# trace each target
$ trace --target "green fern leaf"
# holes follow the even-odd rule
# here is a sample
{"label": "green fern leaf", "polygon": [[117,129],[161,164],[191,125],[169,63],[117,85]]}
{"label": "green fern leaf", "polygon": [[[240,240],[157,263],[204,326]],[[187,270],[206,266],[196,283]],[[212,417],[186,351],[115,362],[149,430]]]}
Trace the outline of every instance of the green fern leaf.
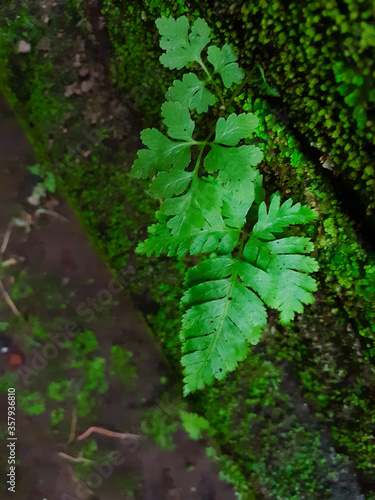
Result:
{"label": "green fern leaf", "polygon": [[160,212],[171,217],[168,221],[167,225],[171,230],[172,235],[176,237],[180,236],[189,237],[199,229],[203,228],[205,221],[220,218],[221,200],[221,195],[219,189],[213,184],[204,179],[195,178],[195,182],[193,183],[189,192],[182,196],[166,199],[162,204],[160,208]]}
{"label": "green fern leaf", "polygon": [[182,170],[177,170],[173,168],[166,172],[160,172],[157,176],[153,182],[150,187],[150,192],[154,198],[161,199],[165,198],[169,198],[175,195],[178,195],[182,193],[186,190],[190,183],[194,172],[189,172]]}
{"label": "green fern leaf", "polygon": [[207,56],[209,61],[214,67],[215,73],[219,73],[223,81],[224,86],[228,88],[234,83],[240,84],[245,75],[236,62],[238,58],[233,53],[232,48],[227,44],[221,49],[215,46],[210,46],[208,49]]}
{"label": "green fern leaf", "polygon": [[202,228],[194,232],[189,236],[180,236],[178,237],[172,236],[171,232],[166,223],[167,218],[162,214],[158,213],[158,218],[164,221],[148,227],[149,236],[145,241],[140,243],[137,247],[136,252],[142,254],[159,256],[163,254],[170,256],[176,255],[182,257],[190,252],[191,255],[196,255],[203,252],[208,253],[217,252],[222,255],[231,253],[237,244],[240,234],[239,230],[226,227],[222,221],[222,225],[212,226],[206,222]]}
{"label": "green fern leaf", "polygon": [[235,369],[239,361],[244,360],[249,350],[249,342],[256,343],[259,339],[267,318],[265,307],[257,295],[238,279],[238,271],[241,261],[224,256],[203,261],[189,271],[185,283],[188,288],[183,297],[181,303],[186,309],[183,319],[182,329],[180,335],[183,345],[183,352],[182,363],[184,367],[185,381],[184,391],[185,395],[212,383],[214,377],[220,380],[224,377],[226,373]]}
{"label": "green fern leaf", "polygon": [[313,302],[313,296],[311,292],[316,291],[317,287],[316,281],[311,277],[303,273],[314,272],[318,270],[318,265],[315,259],[302,254],[311,251],[312,246],[308,238],[292,237],[263,242],[253,234],[249,239],[244,249],[243,256],[246,261],[242,263],[239,273],[243,282],[254,289],[269,307],[279,310],[281,323],[285,324],[292,320],[296,312],[301,313],[303,309],[303,304],[309,304]]}
{"label": "green fern leaf", "polygon": [[196,440],[202,438],[202,431],[210,431],[210,425],[208,421],[203,417],[195,413],[187,412],[180,410],[179,414],[181,419],[184,430],[188,433],[191,439]]}
{"label": "green fern leaf", "polygon": [[168,134],[171,138],[186,141],[193,141],[192,136],[195,126],[194,122],[191,118],[188,108],[184,107],[178,102],[165,102],[162,106],[162,115],[164,118],[164,122],[168,128]]}
{"label": "green fern leaf", "polygon": [[162,221],[148,227],[148,238],[138,244],[135,252],[139,254],[144,254],[150,257],[154,253],[157,257],[165,253],[167,256],[171,256],[175,255],[180,256],[186,255],[189,250],[188,238],[183,237],[177,238],[171,235],[171,232],[166,223],[169,218],[157,211],[156,215],[158,219]]}
{"label": "green fern leaf", "polygon": [[190,35],[188,37],[189,26],[189,22],[186,16],[182,16],[175,20],[172,18],[167,18],[164,16],[156,20],[156,25],[161,35],[160,47],[167,51],[160,58],[161,63],[165,66],[171,69],[181,69],[189,63],[200,59],[201,52],[210,41],[210,30],[207,24],[203,19],[199,18],[193,24]]}
{"label": "green fern leaf", "polygon": [[[291,255],[280,253],[295,250],[295,248],[285,248],[286,241],[280,240],[285,249],[278,247],[277,241],[267,242],[267,247],[274,257],[267,268],[267,272],[273,277],[274,287],[274,294],[269,306],[280,311],[280,320],[283,325],[293,320],[295,313],[303,313],[303,304],[311,304],[314,300],[312,293],[317,290],[317,283],[312,277],[302,273],[308,273],[318,271],[318,265],[314,258],[303,255]],[[307,238],[301,238],[299,252],[303,252],[302,247],[303,241]],[[290,240],[290,238],[285,238],[285,240]],[[291,243],[294,245],[296,240]]]}
{"label": "green fern leaf", "polygon": [[[162,114],[168,137],[154,128],[143,131],[141,137],[146,148],[139,151],[132,170],[134,177],[153,178],[149,190],[153,197],[164,200],[156,214],[157,223],[148,228],[148,238],[137,246],[136,253],[176,256],[211,254],[211,258],[202,261],[188,272],[184,283],[186,290],[181,300],[184,311],[180,338],[182,343],[185,389],[185,395],[212,383],[214,378],[221,379],[247,356],[249,344],[258,342],[267,319],[266,306],[279,310],[281,324],[291,321],[296,313],[302,312],[304,304],[312,303],[317,282],[308,274],[318,269],[317,262],[306,254],[313,249],[309,239],[295,236],[285,237],[281,233],[291,225],[314,221],[317,214],[311,209],[289,200],[282,204],[278,193],[272,196],[267,209],[261,175],[253,168],[264,158],[261,150],[253,145],[238,145],[253,133],[258,124],[258,118],[250,113],[239,115],[234,113],[217,121],[214,141],[196,141],[193,137],[195,123],[191,118],[189,109],[204,112],[218,100],[204,86],[210,81],[223,99],[212,79],[212,74],[220,74],[225,87],[229,88],[233,83],[240,83],[244,76],[229,45],[222,48],[209,47],[207,51],[208,60],[215,69],[211,74],[201,58],[201,53],[210,41],[210,31],[205,21],[199,18],[193,25],[189,33],[189,21],[185,16],[176,20],[163,17],[157,20],[157,26],[162,36],[161,45],[165,52],[160,59],[166,67],[179,69],[195,61],[207,73],[207,81],[202,81],[193,73],[185,74],[182,80],[175,80],[166,94],[167,102],[162,105]],[[190,166],[192,145],[198,149],[195,166]],[[209,175],[202,178],[202,165]],[[210,148],[205,157],[206,145]]]}
{"label": "green fern leaf", "polygon": [[133,164],[132,175],[137,178],[143,178],[152,177],[158,171],[169,170],[172,165],[179,170],[183,170],[190,164],[191,158],[191,144],[186,142],[176,142],[169,139],[156,129],[146,129],[141,132],[141,137],[143,144],[149,148],[138,150],[138,156]]}
{"label": "green fern leaf", "polygon": [[255,197],[254,202],[259,205],[265,200],[265,191],[262,185],[263,181],[263,176],[258,172],[260,171],[256,170],[255,173],[256,174],[254,180],[253,179],[255,193]]}
{"label": "green fern leaf", "polygon": [[262,157],[262,152],[255,146],[244,146],[234,149],[213,144],[211,149],[204,161],[204,166],[208,172],[213,172],[219,169],[218,180],[223,188],[223,209],[222,213],[228,226],[238,228],[242,227],[245,222],[245,218],[255,198],[255,186],[254,181],[256,177],[256,172],[251,168],[259,162]]}
{"label": "green fern leaf", "polygon": [[133,165],[132,171],[132,175],[137,178],[143,178],[152,177],[157,171],[169,171],[172,165],[178,170],[183,170],[189,166],[191,159],[191,147],[195,142],[192,137],[195,125],[187,108],[185,108],[179,103],[165,102],[162,107],[162,114],[164,118],[164,122],[168,129],[169,136],[173,139],[179,139],[179,142],[169,139],[156,129],[146,129],[141,132],[141,138],[143,143],[149,149],[142,149],[138,151],[138,156]]}
{"label": "green fern leaf", "polygon": [[292,237],[264,242],[252,235],[247,242],[243,254],[235,259],[228,256],[214,258],[202,262],[189,271],[185,283],[186,291],[181,302],[185,309],[181,334],[183,345],[183,354],[182,363],[185,368],[185,395],[211,383],[214,377],[220,380],[228,371],[232,371],[246,355],[249,343],[256,343],[266,322],[265,305],[279,310],[281,323],[285,324],[293,319],[295,312],[302,312],[303,304],[313,303],[312,292],[316,290],[316,281],[304,273],[316,271],[319,267],[313,258],[300,254],[311,250],[311,244],[308,238]]}
{"label": "green fern leaf", "polygon": [[178,238],[173,237],[166,223],[169,218],[157,211],[157,218],[163,221],[148,227],[148,238],[138,244],[135,252],[139,254],[144,254],[150,257],[154,253],[157,257],[165,253],[168,256],[174,256],[172,255],[183,256],[189,251],[189,245],[187,245],[188,239],[184,237]]}
{"label": "green fern leaf", "polygon": [[224,186],[223,197],[222,215],[227,226],[234,228],[240,229],[244,226],[246,217],[253,203],[255,194],[254,189],[254,183],[249,179],[247,182],[239,183],[238,186],[234,186],[233,189],[235,196],[234,196],[227,191],[226,186]]}
{"label": "green fern leaf", "polygon": [[194,197],[191,189],[189,192],[182,196],[166,199],[161,206],[161,212],[169,217],[167,225],[171,231],[173,237],[188,237],[198,229],[202,228],[205,222],[204,216]]}
{"label": "green fern leaf", "polygon": [[222,118],[217,121],[216,128],[216,133],[215,142],[221,142],[224,146],[215,143],[211,144],[211,148],[204,161],[205,169],[210,173],[219,170],[218,180],[223,186],[226,191],[234,194],[225,206],[230,209],[233,213],[236,212],[235,222],[226,222],[231,226],[239,227],[240,221],[244,222],[244,218],[252,203],[254,198],[254,186],[253,181],[256,176],[255,171],[251,168],[259,163],[263,157],[261,150],[257,147],[252,145],[247,145],[235,148],[225,146],[236,145],[242,139],[248,136],[254,130],[258,123],[258,118],[250,113],[238,116],[235,114],[230,115],[227,119]]}
{"label": "green fern leaf", "polygon": [[246,179],[249,175],[252,176],[253,169],[251,167],[256,165],[262,160],[263,156],[262,152],[258,147],[251,145],[246,145],[236,148],[227,148],[216,144],[212,144],[211,149],[207,155],[204,162],[205,169],[210,173],[220,170],[221,182],[228,182],[235,179],[240,180]]}
{"label": "green fern leaf", "polygon": [[280,233],[287,227],[292,224],[299,224],[313,221],[317,217],[317,213],[307,206],[303,206],[299,203],[292,206],[293,200],[289,199],[280,206],[280,195],[276,193],[272,198],[268,213],[264,201],[259,208],[259,221],[254,225],[253,232],[258,238],[269,240],[275,239],[275,235],[272,233]]}
{"label": "green fern leaf", "polygon": [[251,113],[246,113],[238,115],[233,113],[227,117],[229,118],[221,118],[217,121],[216,126],[215,143],[221,144],[227,146],[236,146],[241,139],[248,138],[251,133],[253,133],[258,125],[259,121],[258,117]]}
{"label": "green fern leaf", "polygon": [[[216,251],[221,254],[227,254],[233,251],[238,242],[240,234],[240,225],[231,223],[237,214],[235,210],[240,211],[237,205],[243,203],[240,199],[233,203],[229,203],[226,209],[227,196],[223,187],[218,181],[212,178],[196,179],[187,194],[179,197],[169,198],[164,201],[156,215],[159,223],[149,227],[149,236],[144,242],[139,244],[137,248],[138,253],[150,255],[154,253],[158,255],[162,254],[182,256],[188,253],[195,255],[202,252],[209,253]],[[247,205],[251,205],[253,191],[249,191],[251,198],[246,200]],[[249,187],[253,190],[253,184]]]}
{"label": "green fern leaf", "polygon": [[216,252],[221,255],[230,254],[236,246],[238,242],[240,234],[239,230],[229,228],[224,226],[224,223],[221,227],[215,228],[207,224],[202,229],[199,233],[193,235],[189,249],[191,255],[196,255],[200,253],[208,253]]}
{"label": "green fern leaf", "polygon": [[199,114],[208,111],[208,107],[213,105],[217,102],[217,98],[212,93],[206,89],[204,81],[199,80],[197,76],[193,73],[188,73],[184,75],[182,80],[175,80],[165,95],[166,99],[173,102],[178,102],[182,105],[193,110],[195,109]]}

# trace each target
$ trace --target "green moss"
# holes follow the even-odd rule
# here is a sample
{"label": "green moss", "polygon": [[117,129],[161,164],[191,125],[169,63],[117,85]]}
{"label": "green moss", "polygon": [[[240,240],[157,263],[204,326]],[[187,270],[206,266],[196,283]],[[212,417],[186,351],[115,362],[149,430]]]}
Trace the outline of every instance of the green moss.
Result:
{"label": "green moss", "polygon": [[32,415],[39,415],[45,411],[45,402],[43,398],[39,392],[29,393],[19,394],[18,400],[20,409],[25,413]]}
{"label": "green moss", "polygon": [[[316,1],[305,4],[293,3],[287,6],[277,2],[259,8],[249,2],[242,6],[240,16],[247,30],[259,31],[258,25],[262,27],[262,36],[253,40],[244,38],[244,54],[251,54],[262,58],[291,114],[295,115],[294,126],[312,141],[320,145],[319,149],[329,152],[336,173],[354,179],[361,188],[361,193],[369,202],[368,212],[372,213],[374,206],[374,174],[372,166],[365,172],[366,165],[373,165],[369,145],[374,143],[374,130],[373,93],[369,92],[373,85],[372,65],[373,57],[373,39],[365,33],[371,33],[373,25],[368,21],[372,3],[348,1],[344,3],[333,1],[322,10],[320,3]],[[278,36],[272,36],[272,32],[277,32]]]}
{"label": "green moss", "polygon": [[63,381],[57,382],[51,382],[48,387],[48,395],[50,398],[60,402],[67,398],[71,390],[70,384],[68,381],[64,380]]}
{"label": "green moss", "polygon": [[137,378],[136,371],[135,367],[128,365],[133,355],[132,352],[125,350],[119,346],[112,346],[111,351],[111,369],[110,374],[118,378],[121,382],[127,385],[133,382]]}
{"label": "green moss", "polygon": [[174,449],[175,447],[173,440],[173,435],[178,426],[178,422],[166,412],[161,409],[153,409],[145,413],[141,425],[141,429],[144,434],[151,437],[163,448],[170,450]]}
{"label": "green moss", "polygon": [[63,408],[56,408],[52,410],[51,415],[51,424],[52,426],[56,426],[62,422],[64,418],[64,413],[65,413]]}
{"label": "green moss", "polygon": [[[230,37],[232,42],[239,46],[242,66],[250,70],[254,60],[261,62],[268,76],[283,98],[272,102],[277,108],[287,108],[289,114],[294,116],[293,126],[319,147],[323,152],[328,151],[336,174],[352,179],[358,185],[364,198],[364,206],[371,215],[375,206],[374,189],[374,164],[371,152],[374,144],[374,75],[372,69],[374,38],[374,30],[370,20],[372,9],[370,0],[358,4],[351,0],[342,4],[335,0],[323,9],[317,0],[306,4],[294,2],[288,5],[278,2],[259,4],[255,2],[235,3],[229,11],[226,3],[218,1],[213,5],[208,2],[201,2],[198,13],[189,1],[182,9],[178,3],[170,4],[147,2],[140,10],[135,3],[120,5],[110,0],[105,0],[104,11],[115,52],[112,66],[117,83],[130,90],[135,89],[143,94],[142,98],[136,100],[145,112],[154,115],[150,94],[146,89],[151,87],[158,101],[160,85],[160,72],[155,60],[149,57],[151,45],[155,44],[153,20],[160,15],[179,15],[187,13],[193,16],[202,15],[217,27],[216,36],[223,41]],[[152,51],[153,58],[160,53],[157,49]],[[130,79],[128,61],[132,59]]]}

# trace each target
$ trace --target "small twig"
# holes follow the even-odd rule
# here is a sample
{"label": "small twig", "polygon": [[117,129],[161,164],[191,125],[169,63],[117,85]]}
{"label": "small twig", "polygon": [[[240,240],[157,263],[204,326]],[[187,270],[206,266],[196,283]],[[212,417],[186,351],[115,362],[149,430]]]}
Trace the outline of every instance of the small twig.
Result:
{"label": "small twig", "polygon": [[86,459],[83,457],[73,457],[69,455],[62,452],[58,452],[58,456],[67,460],[71,462],[78,463],[93,463],[93,461],[88,459]]}
{"label": "small twig", "polygon": [[40,214],[46,214],[54,216],[65,222],[69,222],[69,220],[65,217],[51,210],[41,208],[37,210],[36,209],[35,213]]}
{"label": "small twig", "polygon": [[3,240],[0,250],[0,260],[2,260],[2,258],[5,252],[9,242],[10,237],[13,227],[13,221],[11,221],[8,226],[8,228]]}
{"label": "small twig", "polygon": [[21,316],[21,314],[18,310],[5,288],[3,284],[0,279],[0,291],[2,294],[5,300],[14,314],[17,316]]}
{"label": "small twig", "polygon": [[139,435],[126,433],[122,433],[116,432],[101,428],[93,426],[92,426],[85,432],[76,438],[80,441],[84,439],[94,432],[100,434],[110,437],[118,438],[123,439],[129,438],[130,439],[139,439],[140,437]]}
{"label": "small twig", "polygon": [[7,261],[0,262],[0,266],[4,268],[7,267],[11,266],[15,264],[17,264],[18,261],[14,258],[10,258],[10,259],[5,260]]}
{"label": "small twig", "polygon": [[73,408],[72,415],[72,419],[70,435],[68,440],[65,445],[67,445],[74,441],[75,434],[76,430],[77,418],[76,410],[77,409]]}

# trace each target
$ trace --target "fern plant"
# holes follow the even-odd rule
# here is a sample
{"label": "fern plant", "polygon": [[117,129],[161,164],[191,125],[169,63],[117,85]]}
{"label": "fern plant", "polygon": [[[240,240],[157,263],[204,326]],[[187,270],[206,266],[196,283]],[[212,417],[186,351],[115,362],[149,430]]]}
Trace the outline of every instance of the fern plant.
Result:
{"label": "fern plant", "polygon": [[[316,290],[316,281],[306,273],[318,270],[317,262],[306,254],[313,250],[309,238],[285,235],[290,225],[312,222],[317,214],[310,208],[288,200],[282,203],[279,193],[273,194],[267,209],[261,174],[254,168],[262,159],[262,151],[250,142],[259,121],[252,113],[228,114],[221,83],[226,91],[243,82],[245,76],[230,46],[217,47],[210,44],[210,28],[201,17],[193,23],[189,33],[189,20],[184,16],[177,19],[162,17],[155,21],[161,36],[160,46],[165,51],[159,59],[167,68],[180,70],[184,67],[199,71],[198,75],[192,71],[187,72],[168,89],[161,111],[167,134],[154,128],[141,131],[141,139],[146,148],[140,150],[132,168],[132,176],[151,180],[149,191],[153,197],[162,201],[156,216],[157,222],[148,228],[149,237],[137,247],[137,253],[183,257],[187,254],[202,256],[201,261],[187,272],[181,304],[184,312],[180,335],[184,370],[185,395],[212,383],[214,378],[221,379],[248,355],[250,344],[258,343],[267,320],[266,306],[279,310],[281,323],[287,323],[293,319],[295,312],[302,312],[304,304],[313,303],[312,292]],[[216,104],[222,115],[217,119],[214,130],[203,140],[199,139],[191,113],[203,114]]]}

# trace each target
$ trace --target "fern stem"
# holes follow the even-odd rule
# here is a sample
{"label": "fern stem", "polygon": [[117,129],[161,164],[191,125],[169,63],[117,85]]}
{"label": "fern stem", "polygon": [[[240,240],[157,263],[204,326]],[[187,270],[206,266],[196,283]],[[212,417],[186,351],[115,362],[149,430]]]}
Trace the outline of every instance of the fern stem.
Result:
{"label": "fern stem", "polygon": [[249,83],[256,81],[258,81],[250,78],[254,75],[252,75],[252,72],[251,72],[236,89],[233,94],[226,106],[226,109],[228,109],[234,100],[241,92],[245,86]]}
{"label": "fern stem", "polygon": [[[222,110],[220,114],[221,118],[225,113],[225,112],[229,107],[235,98],[241,91],[246,84],[251,82],[255,80],[250,80],[250,76],[252,76],[252,71],[245,79],[237,88],[233,94],[227,105],[226,106],[223,100],[223,103],[224,107],[220,109],[222,109]],[[206,139],[204,148],[207,145],[211,145],[211,144],[210,140],[213,135],[215,131],[214,127],[211,132],[207,138]],[[216,128],[216,123],[215,126]]]}
{"label": "fern stem", "polygon": [[243,232],[240,238],[239,243],[238,257],[242,258],[243,251],[245,238],[245,233]]}
{"label": "fern stem", "polygon": [[196,164],[194,168],[193,177],[193,181],[194,183],[194,179],[198,179],[198,172],[200,164],[204,149],[207,143],[206,144],[206,141],[201,143],[202,145],[202,146],[199,153]]}
{"label": "fern stem", "polygon": [[195,61],[197,61],[205,72],[207,76],[209,81],[214,85],[216,92],[221,102],[222,106],[225,106],[225,103],[222,92],[213,78],[213,74],[211,74],[204,63],[201,58],[199,58]]}
{"label": "fern stem", "polygon": [[[236,89],[233,94],[231,98],[228,102],[226,106],[227,110],[234,100],[240,93],[247,84],[252,83],[258,82],[260,80],[266,81],[263,69],[257,62],[252,69],[248,74],[243,81]],[[254,78],[255,70],[259,69],[261,76],[260,78]]]}

